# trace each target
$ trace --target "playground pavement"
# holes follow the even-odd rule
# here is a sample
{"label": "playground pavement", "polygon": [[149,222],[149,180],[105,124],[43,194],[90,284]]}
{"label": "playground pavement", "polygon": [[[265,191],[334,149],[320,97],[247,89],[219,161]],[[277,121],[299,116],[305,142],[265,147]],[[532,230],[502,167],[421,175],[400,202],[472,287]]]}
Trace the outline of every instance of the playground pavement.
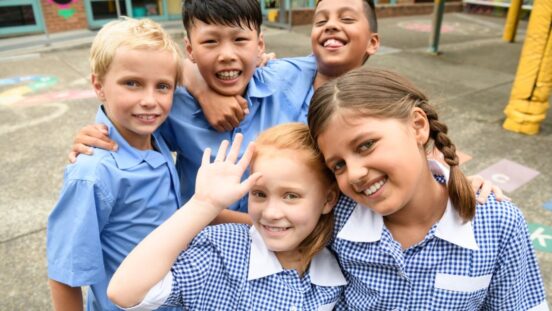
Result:
{"label": "playground pavement", "polygon": [[[67,162],[66,156],[77,129],[93,121],[98,104],[89,85],[87,55],[93,32],[85,31],[49,37],[50,45],[45,47],[43,35],[12,39],[0,39],[0,165],[0,288],[0,310],[51,310],[46,271],[45,244],[47,217],[55,203],[62,183],[63,169]],[[507,44],[501,40],[504,18],[452,13],[445,15],[439,55],[428,54],[430,16],[394,17],[379,20],[382,50],[368,61],[368,65],[392,69],[409,77],[430,95],[449,127],[452,139],[468,160],[461,166],[467,174],[477,174],[503,160],[519,164],[522,169],[510,165],[511,171],[491,173],[490,178],[506,189],[511,189],[507,193],[518,205],[531,225],[534,243],[548,295],[548,300],[552,301],[552,177],[552,116],[547,116],[538,135],[527,136],[506,131],[501,128],[504,117],[502,112],[508,101],[522,46],[527,22],[521,21],[516,42]],[[291,30],[265,28],[266,47],[280,57],[301,56],[310,53],[309,27],[301,26]],[[177,40],[182,41],[182,29],[179,23],[166,24]],[[513,188],[510,181],[518,182]]]}

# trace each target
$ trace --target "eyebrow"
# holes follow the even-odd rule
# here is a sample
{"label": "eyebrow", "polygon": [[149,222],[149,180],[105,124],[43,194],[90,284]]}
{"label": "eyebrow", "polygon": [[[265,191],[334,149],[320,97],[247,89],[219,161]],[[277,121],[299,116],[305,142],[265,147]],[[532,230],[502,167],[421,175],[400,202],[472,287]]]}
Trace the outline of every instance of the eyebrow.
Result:
{"label": "eyebrow", "polygon": [[[344,12],[351,12],[356,13],[356,11],[353,7],[347,6],[346,6],[338,9],[338,14],[340,14]],[[329,10],[325,9],[322,9],[320,10],[314,14],[314,18],[315,17],[319,15],[325,13],[323,14],[328,14]]]}

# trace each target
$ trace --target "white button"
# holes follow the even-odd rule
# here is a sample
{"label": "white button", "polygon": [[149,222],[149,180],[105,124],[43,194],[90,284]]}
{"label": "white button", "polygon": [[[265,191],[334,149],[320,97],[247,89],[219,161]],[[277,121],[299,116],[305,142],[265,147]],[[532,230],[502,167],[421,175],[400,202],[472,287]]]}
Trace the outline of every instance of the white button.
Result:
{"label": "white button", "polygon": [[291,306],[290,311],[297,311],[297,307],[295,306]]}

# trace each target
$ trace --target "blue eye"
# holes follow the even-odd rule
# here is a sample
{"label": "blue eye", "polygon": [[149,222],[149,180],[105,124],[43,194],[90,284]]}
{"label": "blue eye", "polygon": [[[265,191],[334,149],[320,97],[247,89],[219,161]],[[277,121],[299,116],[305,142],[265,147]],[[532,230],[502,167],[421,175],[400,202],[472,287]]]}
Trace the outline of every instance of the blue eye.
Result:
{"label": "blue eye", "polygon": [[129,81],[125,81],[125,85],[129,87],[136,87],[138,86],[138,82],[133,80],[127,80]]}
{"label": "blue eye", "polygon": [[162,91],[169,91],[173,88],[172,87],[170,84],[164,83],[162,83],[158,85],[158,89],[160,89]]}

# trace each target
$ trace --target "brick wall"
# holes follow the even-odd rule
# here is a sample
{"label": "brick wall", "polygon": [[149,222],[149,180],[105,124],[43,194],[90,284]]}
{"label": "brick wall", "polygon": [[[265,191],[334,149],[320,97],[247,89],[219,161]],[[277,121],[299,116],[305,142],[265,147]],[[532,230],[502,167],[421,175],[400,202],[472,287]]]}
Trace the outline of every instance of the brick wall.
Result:
{"label": "brick wall", "polygon": [[74,13],[69,16],[65,17],[59,14],[62,7],[47,0],[41,0],[41,3],[46,26],[49,33],[53,33],[72,30],[83,29],[88,27],[84,4],[84,0],[75,0],[67,6],[67,9],[74,9]]}
{"label": "brick wall", "polygon": [[[398,5],[381,4],[376,7],[376,11],[378,18],[400,16],[417,15],[432,14],[434,7],[434,3],[413,3],[413,0],[398,0]],[[312,24],[314,9],[294,9],[292,12],[292,25],[301,25]],[[447,2],[445,5],[445,12],[461,12],[463,9],[463,3],[458,1],[459,2]],[[279,20],[277,16],[275,20]]]}

